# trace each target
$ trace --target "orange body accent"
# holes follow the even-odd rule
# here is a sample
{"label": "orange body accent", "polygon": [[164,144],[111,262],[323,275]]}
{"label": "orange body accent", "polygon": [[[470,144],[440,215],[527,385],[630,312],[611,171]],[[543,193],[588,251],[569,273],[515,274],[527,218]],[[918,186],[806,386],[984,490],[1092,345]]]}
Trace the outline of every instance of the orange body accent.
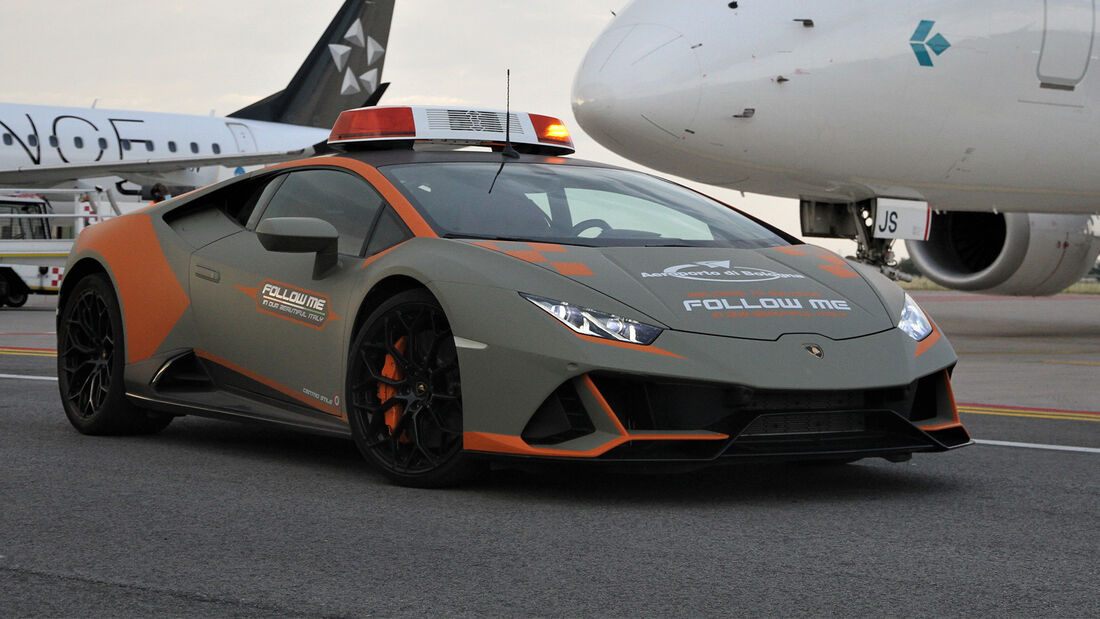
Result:
{"label": "orange body accent", "polygon": [[127,362],[134,363],[151,357],[167,337],[190,304],[189,298],[171,268],[158,239],[149,214],[129,214],[86,228],[79,236],[73,250],[74,256],[85,250],[97,251],[107,262],[116,284],[124,318]]}
{"label": "orange body accent", "polygon": [[[527,242],[509,242],[514,249],[507,249],[492,241],[479,241],[472,244],[505,254],[527,262],[544,264],[548,262],[551,268],[562,275],[571,276],[590,276],[594,275],[590,268],[585,264],[577,262],[551,262],[543,253],[568,253],[567,249],[563,246],[555,244]],[[519,249],[525,245],[530,249]]]}
{"label": "orange body accent", "polygon": [[404,241],[393,246],[379,252],[371,256],[368,256],[361,265],[360,269],[366,268],[369,265],[398,247],[402,245],[408,241]]}
{"label": "orange body accent", "polygon": [[538,242],[529,242],[528,245],[535,251],[545,253],[567,253],[568,251],[565,247],[559,244],[544,243]]}
{"label": "orange body accent", "polygon": [[802,246],[780,246],[778,247],[772,247],[771,250],[779,252],[788,255],[807,255]]}
{"label": "orange body accent", "polygon": [[932,324],[932,331],[925,339],[918,342],[914,356],[914,358],[919,357],[927,351],[941,338],[942,334],[934,324]]}
{"label": "orange body accent", "polygon": [[506,254],[525,261],[535,263],[543,263],[548,262],[548,259],[539,252],[535,251],[504,251]]}
{"label": "orange body accent", "polygon": [[859,277],[859,274],[846,265],[836,265],[831,264],[827,265],[819,265],[819,268],[836,276],[842,278],[852,278]]}
{"label": "orange body accent", "polygon": [[585,375],[579,379],[595,398],[604,412],[611,419],[620,435],[590,450],[580,451],[530,446],[521,437],[483,432],[463,432],[463,446],[465,450],[536,456],[590,458],[599,456],[622,444],[633,441],[708,440],[728,440],[728,435],[719,433],[683,434],[662,434],[658,433],[630,434],[622,424],[615,413],[589,376]]}
{"label": "orange body accent", "polygon": [[[590,342],[618,347],[636,351],[666,356],[679,359],[683,359],[684,357],[663,349],[650,345],[643,345],[606,339],[594,336],[580,334],[570,330],[570,332],[580,338]],[[569,328],[562,325],[565,328]]]}
{"label": "orange body accent", "polygon": [[944,378],[952,411],[953,421],[943,423],[935,425],[925,426],[918,426],[919,429],[926,431],[932,431],[946,429],[952,427],[962,426],[958,413],[958,409],[955,398],[950,378],[946,370],[944,370]]}
{"label": "orange body accent", "polygon": [[[386,354],[381,375],[389,380],[401,380],[405,377],[392,355]],[[384,412],[386,424],[392,434],[400,420],[403,410],[403,406],[396,403]],[[383,403],[397,394],[397,388],[389,385],[379,382],[377,393],[379,400]],[[404,355],[407,344],[407,337],[402,337],[395,343],[394,347],[400,354]],[[403,434],[400,438],[403,442],[408,440]]]}
{"label": "orange body accent", "polygon": [[222,366],[299,401],[312,408],[318,409],[347,422],[347,416],[338,408],[324,403],[267,378],[244,367],[206,351],[194,349],[195,356],[205,359]]}
{"label": "orange body accent", "polygon": [[590,268],[583,263],[569,262],[551,262],[551,266],[559,272],[560,274],[568,276],[590,276],[594,275]]}
{"label": "orange body accent", "polygon": [[817,257],[828,264],[817,267],[841,278],[848,278],[859,277],[859,274],[849,266],[847,262],[841,257],[822,248],[815,248],[818,250]]}
{"label": "orange body accent", "polygon": [[380,192],[415,236],[439,238],[437,234],[409,201],[374,167],[366,163],[346,157],[322,157],[291,161],[272,166],[268,169],[320,166],[338,167],[353,171],[361,176]]}

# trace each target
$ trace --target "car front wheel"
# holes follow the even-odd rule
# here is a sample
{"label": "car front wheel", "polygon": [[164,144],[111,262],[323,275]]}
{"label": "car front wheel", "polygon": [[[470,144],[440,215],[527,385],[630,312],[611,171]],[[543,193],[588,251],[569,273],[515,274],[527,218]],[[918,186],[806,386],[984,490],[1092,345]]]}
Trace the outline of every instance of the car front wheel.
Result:
{"label": "car front wheel", "polygon": [[440,305],[428,291],[420,289],[403,292],[389,299],[373,311],[355,337],[351,349],[347,390],[349,397],[349,418],[356,444],[367,459],[375,463],[396,484],[419,487],[436,487],[454,484],[471,473],[472,463],[463,452],[461,388],[457,353],[451,328]]}

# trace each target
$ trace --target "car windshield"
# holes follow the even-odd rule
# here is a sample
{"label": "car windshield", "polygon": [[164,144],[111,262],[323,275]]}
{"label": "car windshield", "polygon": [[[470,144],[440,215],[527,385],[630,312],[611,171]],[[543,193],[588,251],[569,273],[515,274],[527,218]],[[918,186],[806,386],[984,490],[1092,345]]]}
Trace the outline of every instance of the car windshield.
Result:
{"label": "car windshield", "polygon": [[446,237],[540,241],[593,246],[684,246],[758,248],[789,244],[782,234],[718,202],[680,186],[643,174],[618,169],[549,164],[509,162],[501,169],[497,163],[451,162],[390,165],[379,169],[414,204],[440,234]]}

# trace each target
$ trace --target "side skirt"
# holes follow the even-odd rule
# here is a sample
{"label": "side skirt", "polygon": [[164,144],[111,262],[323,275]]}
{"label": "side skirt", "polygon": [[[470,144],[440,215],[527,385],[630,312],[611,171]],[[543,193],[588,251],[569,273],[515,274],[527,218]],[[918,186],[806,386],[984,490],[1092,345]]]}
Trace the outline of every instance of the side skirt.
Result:
{"label": "side skirt", "polygon": [[[328,436],[351,438],[350,427],[339,420],[308,420],[298,416],[292,419],[282,415],[276,416],[266,412],[262,413],[244,410],[236,410],[191,402],[181,402],[145,396],[127,392],[128,399],[136,405],[145,408],[178,416],[193,415],[216,419],[249,423],[256,423],[270,425]],[[223,397],[234,398],[229,394],[221,393]]]}

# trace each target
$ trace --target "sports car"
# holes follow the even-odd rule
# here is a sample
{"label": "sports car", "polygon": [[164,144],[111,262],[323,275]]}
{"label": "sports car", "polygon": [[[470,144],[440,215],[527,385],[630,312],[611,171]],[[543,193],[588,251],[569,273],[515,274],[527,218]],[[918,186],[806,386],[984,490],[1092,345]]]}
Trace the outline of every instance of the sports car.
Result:
{"label": "sports car", "polygon": [[957,357],[946,339],[911,297],[877,271],[805,243],[707,196],[646,174],[568,157],[574,147],[560,120],[535,114],[432,107],[374,107],[344,112],[332,130],[330,154],[261,169],[87,228],[70,255],[60,295],[57,334],[60,395],[69,421],[85,434],[153,433],[183,414],[254,421],[352,438],[365,457],[397,483],[424,487],[456,483],[493,458],[694,465],[762,459],[845,461],[874,456],[900,462],[915,452],[942,451],[971,443],[957,416],[950,379]]}

